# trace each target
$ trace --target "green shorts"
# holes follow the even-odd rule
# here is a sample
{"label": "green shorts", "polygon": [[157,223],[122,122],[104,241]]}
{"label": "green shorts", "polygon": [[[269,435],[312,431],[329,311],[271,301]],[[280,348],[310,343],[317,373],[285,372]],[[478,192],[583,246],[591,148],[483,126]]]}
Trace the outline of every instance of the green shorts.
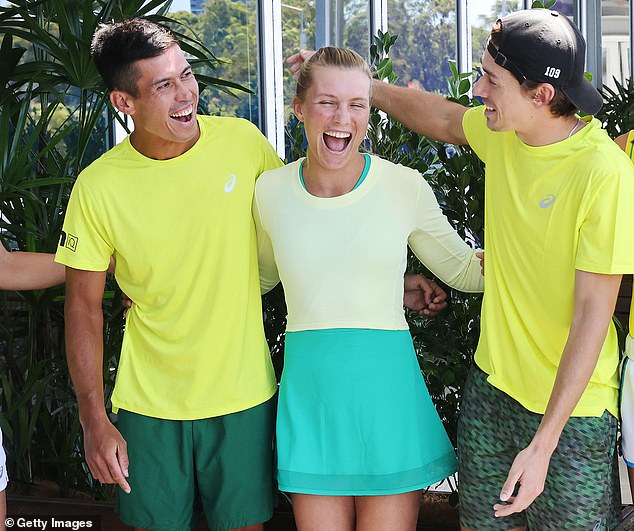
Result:
{"label": "green shorts", "polygon": [[274,487],[273,440],[276,396],[264,403],[244,411],[212,418],[190,421],[178,421],[159,419],[119,410],[118,428],[128,444],[130,495],[118,488],[116,510],[124,523],[131,526],[159,531],[188,531],[195,527],[200,508],[204,513],[210,530],[219,531],[263,523],[271,518],[274,504]]}
{"label": "green shorts", "polygon": [[540,531],[602,531],[615,528],[618,523],[620,500],[616,446],[617,421],[607,410],[602,417],[571,417],[565,427],[552,458],[543,493],[522,513],[500,518],[494,516],[493,504],[499,503],[499,494],[516,455],[530,443],[543,416],[529,411],[509,396],[487,382],[487,375],[478,368],[472,368],[464,389],[458,426],[458,470],[461,525],[468,528],[491,531],[501,531],[523,526]]}

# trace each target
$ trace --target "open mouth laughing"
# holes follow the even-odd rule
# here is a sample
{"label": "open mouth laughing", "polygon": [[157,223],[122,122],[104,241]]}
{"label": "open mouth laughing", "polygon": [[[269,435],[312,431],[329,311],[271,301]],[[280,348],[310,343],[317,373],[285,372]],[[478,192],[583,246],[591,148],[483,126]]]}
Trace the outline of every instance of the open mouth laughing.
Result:
{"label": "open mouth laughing", "polygon": [[329,150],[336,153],[340,153],[344,151],[348,146],[352,138],[352,134],[348,132],[335,131],[331,130],[323,133],[323,137],[324,143]]}
{"label": "open mouth laughing", "polygon": [[170,118],[182,123],[190,123],[194,115],[193,110],[193,105],[189,105],[188,107],[182,110],[175,113],[170,114]]}

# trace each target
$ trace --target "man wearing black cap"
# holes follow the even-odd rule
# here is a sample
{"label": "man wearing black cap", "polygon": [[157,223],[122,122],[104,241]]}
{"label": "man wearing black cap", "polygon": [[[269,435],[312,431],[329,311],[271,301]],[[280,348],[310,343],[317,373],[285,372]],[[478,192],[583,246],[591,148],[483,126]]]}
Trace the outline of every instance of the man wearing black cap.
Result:
{"label": "man wearing black cap", "polygon": [[485,246],[487,251],[486,282],[480,340],[462,402],[458,439],[461,521],[463,529],[498,530],[523,529],[553,530],[612,529],[618,505],[614,467],[618,385],[618,348],[612,316],[622,274],[634,271],[634,250],[629,240],[634,221],[634,173],[629,161],[607,136],[597,120],[582,121],[575,112],[596,113],[601,105],[601,96],[584,77],[585,42],[576,27],[563,15],[542,8],[511,14],[496,22],[482,57],[483,74],[473,88],[485,105],[470,110],[430,93],[374,83],[373,103],[412,129],[434,139],[471,146],[486,165]]}

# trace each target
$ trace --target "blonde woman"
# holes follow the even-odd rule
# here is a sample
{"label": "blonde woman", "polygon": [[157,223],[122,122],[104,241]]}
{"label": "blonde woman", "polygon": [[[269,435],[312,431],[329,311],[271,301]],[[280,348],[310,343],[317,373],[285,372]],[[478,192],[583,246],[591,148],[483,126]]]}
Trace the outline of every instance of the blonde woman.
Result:
{"label": "blonde woman", "polygon": [[280,388],[277,427],[279,489],[290,492],[299,531],[404,530],[415,530],[421,490],[455,472],[455,453],[432,403],[419,368],[403,310],[403,282],[408,246],[434,274],[456,289],[481,292],[484,284],[476,251],[462,241],[443,216],[430,187],[417,172],[358,151],[367,131],[370,108],[371,72],[366,62],[352,50],[328,47],[317,51],[302,67],[293,104],[296,117],[303,122],[308,143],[307,157],[275,171],[264,172],[256,184],[254,216],[258,233],[260,272],[264,289],[269,289],[282,279],[288,306],[285,365]]}

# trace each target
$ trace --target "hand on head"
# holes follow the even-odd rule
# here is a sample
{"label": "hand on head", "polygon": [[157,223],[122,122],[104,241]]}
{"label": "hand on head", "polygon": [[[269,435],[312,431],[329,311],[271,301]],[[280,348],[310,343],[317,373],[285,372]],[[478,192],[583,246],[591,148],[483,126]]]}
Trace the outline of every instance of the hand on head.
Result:
{"label": "hand on head", "polygon": [[289,69],[296,81],[302,66],[306,60],[307,60],[316,52],[313,50],[300,50],[300,51],[288,57],[286,61],[289,65]]}

